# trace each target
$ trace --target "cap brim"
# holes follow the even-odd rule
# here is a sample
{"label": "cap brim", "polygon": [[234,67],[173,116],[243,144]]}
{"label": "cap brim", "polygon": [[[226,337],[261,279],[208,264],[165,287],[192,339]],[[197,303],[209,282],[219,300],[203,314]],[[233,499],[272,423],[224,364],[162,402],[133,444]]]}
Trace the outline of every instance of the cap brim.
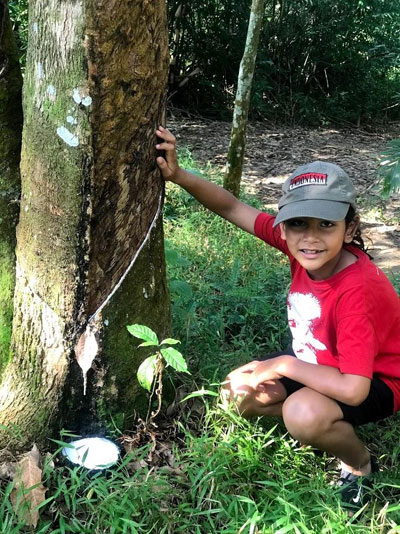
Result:
{"label": "cap brim", "polygon": [[302,200],[304,201],[295,202],[282,206],[277,215],[273,226],[275,227],[280,223],[290,219],[301,217],[309,217],[334,221],[344,220],[350,206],[351,204],[337,201],[319,200]]}

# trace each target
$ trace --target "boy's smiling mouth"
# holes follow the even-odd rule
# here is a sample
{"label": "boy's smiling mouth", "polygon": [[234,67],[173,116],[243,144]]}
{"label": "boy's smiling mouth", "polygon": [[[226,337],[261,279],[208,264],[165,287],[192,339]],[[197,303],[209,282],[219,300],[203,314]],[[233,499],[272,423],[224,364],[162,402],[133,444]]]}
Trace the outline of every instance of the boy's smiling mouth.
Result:
{"label": "boy's smiling mouth", "polygon": [[314,257],[319,254],[323,252],[323,250],[317,249],[299,249],[302,254],[306,256],[309,256]]}

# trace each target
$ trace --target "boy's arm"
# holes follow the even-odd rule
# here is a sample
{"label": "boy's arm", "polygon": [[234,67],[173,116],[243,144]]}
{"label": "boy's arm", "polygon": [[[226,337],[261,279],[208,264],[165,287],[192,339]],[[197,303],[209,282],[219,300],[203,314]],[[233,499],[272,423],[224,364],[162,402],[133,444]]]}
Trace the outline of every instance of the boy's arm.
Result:
{"label": "boy's arm", "polygon": [[319,365],[308,363],[288,355],[284,355],[273,359],[264,361],[259,364],[253,372],[250,382],[254,390],[263,383],[269,380],[279,379],[284,376],[293,379],[318,392],[331,398],[352,406],[358,406],[365,400],[369,393],[371,380],[369,378],[352,374],[342,374],[339,369],[324,365]]}
{"label": "boy's arm", "polygon": [[164,141],[156,146],[157,150],[165,150],[166,157],[157,157],[157,163],[165,180],[171,181],[181,186],[207,208],[241,228],[249,233],[254,234],[254,223],[260,211],[240,201],[229,192],[223,188],[187,171],[180,168],[177,161],[176,150],[176,140],[172,133],[160,126],[156,132],[157,136]]}

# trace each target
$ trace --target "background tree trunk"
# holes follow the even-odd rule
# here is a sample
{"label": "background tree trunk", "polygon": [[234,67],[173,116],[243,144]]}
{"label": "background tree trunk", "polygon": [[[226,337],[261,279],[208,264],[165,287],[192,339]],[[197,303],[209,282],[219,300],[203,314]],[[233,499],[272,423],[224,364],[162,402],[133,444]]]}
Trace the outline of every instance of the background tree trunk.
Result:
{"label": "background tree trunk", "polygon": [[239,197],[242,172],[245,148],[245,142],[252,83],[254,72],[260,33],[263,21],[265,0],[252,0],[252,3],[245,48],[242,60],[240,66],[234,110],[230,142],[227,159],[227,172],[224,178],[224,187],[231,192],[237,197]]}
{"label": "background tree trunk", "polygon": [[[21,436],[13,435],[19,446],[45,438],[54,423],[78,430],[94,428],[93,423],[103,424],[112,413],[122,424],[139,403],[136,371],[141,359],[134,340],[126,331],[126,325],[137,322],[150,326],[162,336],[168,332],[170,320],[169,298],[166,283],[160,208],[163,194],[163,185],[155,164],[155,127],[163,120],[168,61],[164,0],[139,2],[108,0],[31,0],[29,14],[30,26],[24,93],[24,127],[21,167],[22,187],[21,214],[18,228],[17,267],[12,348],[12,361],[4,372],[0,390],[0,423],[21,428]],[[74,347],[89,325],[99,345],[94,371],[89,370],[87,395],[83,397],[83,377],[74,357]],[[136,262],[131,266],[135,253],[143,243],[152,222],[154,227]],[[9,439],[3,430],[0,442]]]}
{"label": "background tree trunk", "polygon": [[15,231],[19,209],[20,180],[19,171],[22,128],[22,101],[21,97],[22,81],[17,50],[11,26],[6,0],[0,0],[0,149],[0,376],[2,370],[8,362],[12,323],[13,305],[13,296],[15,280],[15,248],[16,244]]}

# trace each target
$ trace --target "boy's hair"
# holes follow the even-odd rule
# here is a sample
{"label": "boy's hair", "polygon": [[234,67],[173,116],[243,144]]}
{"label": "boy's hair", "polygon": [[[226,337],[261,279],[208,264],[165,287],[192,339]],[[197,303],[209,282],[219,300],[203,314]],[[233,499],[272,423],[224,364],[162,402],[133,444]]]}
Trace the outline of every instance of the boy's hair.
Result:
{"label": "boy's hair", "polygon": [[[363,238],[362,238],[360,226],[358,226],[356,231],[350,244],[357,247],[368,255],[370,259],[373,259],[371,255],[368,252],[368,247],[366,247]],[[353,221],[356,215],[355,209],[350,205],[345,218],[346,227]]]}

